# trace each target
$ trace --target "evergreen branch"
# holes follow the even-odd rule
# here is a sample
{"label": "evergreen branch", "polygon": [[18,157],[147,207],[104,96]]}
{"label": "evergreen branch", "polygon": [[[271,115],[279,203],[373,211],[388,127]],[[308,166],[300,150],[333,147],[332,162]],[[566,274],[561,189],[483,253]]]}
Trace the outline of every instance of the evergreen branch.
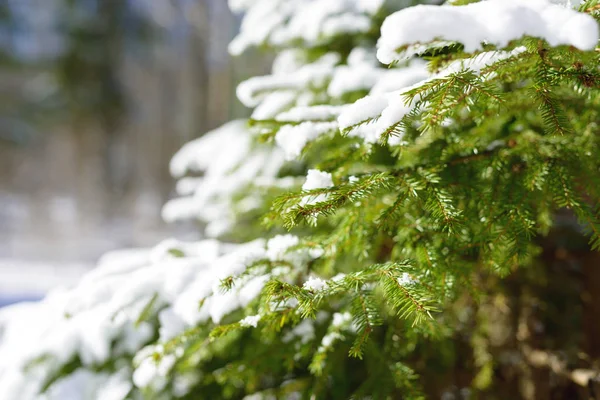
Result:
{"label": "evergreen branch", "polygon": [[554,187],[555,201],[560,207],[565,207],[573,210],[579,221],[585,223],[591,234],[590,244],[593,250],[600,250],[600,206],[596,209],[585,204],[570,182],[574,181],[573,177],[569,175],[565,167],[554,162],[553,165],[553,170],[556,174],[556,182],[559,184]]}
{"label": "evergreen branch", "polygon": [[435,172],[422,170],[421,175],[426,184],[425,189],[425,207],[431,214],[434,219],[440,221],[443,228],[448,230],[448,233],[452,233],[460,222],[459,219],[461,212],[454,207],[451,196],[447,193],[445,189],[439,187],[440,178]]}
{"label": "evergreen branch", "polygon": [[143,322],[149,320],[152,313],[154,307],[159,297],[158,293],[154,293],[139,315],[134,325],[137,327]]}
{"label": "evergreen branch", "polygon": [[426,297],[425,293],[422,293],[414,283],[410,285],[410,289],[401,283],[402,275],[396,275],[396,273],[401,272],[403,267],[410,265],[405,263],[390,263],[372,266],[371,269],[375,274],[380,276],[380,282],[382,283],[386,299],[393,307],[401,318],[413,318],[413,326],[420,324],[426,316],[432,319],[431,312],[437,310],[430,303],[432,302]]}
{"label": "evergreen branch", "polygon": [[350,126],[340,130],[340,133],[345,136],[349,135],[351,133],[358,128],[365,125],[373,123],[377,121],[378,117],[374,118],[367,118],[354,124]]}
{"label": "evergreen branch", "polygon": [[[287,196],[276,201],[273,206],[275,213],[284,213],[284,225],[289,229],[295,226],[299,221],[309,218],[315,218],[320,215],[329,215],[338,209],[349,203],[353,203],[379,190],[389,189],[393,182],[391,175],[387,173],[376,173],[364,177],[357,183],[340,186],[329,189],[319,189]],[[315,195],[327,195],[326,200],[311,204],[302,205],[297,203],[293,204],[294,200],[303,199],[310,199],[315,197]]]}
{"label": "evergreen branch", "polygon": [[357,336],[349,352],[349,356],[362,359],[363,355],[364,347],[375,326],[380,325],[382,322],[377,311],[370,294],[364,291],[360,290],[353,296],[352,307],[352,312],[354,325],[357,327]]}
{"label": "evergreen branch", "polygon": [[[294,121],[283,121],[275,119],[256,119],[250,118],[247,123],[250,128],[258,126],[261,127],[269,126],[267,127],[281,127],[285,125],[299,125],[310,120]],[[322,120],[316,120],[313,122],[322,122]]]}
{"label": "evergreen branch", "polygon": [[[471,77],[469,74],[466,78],[460,75],[455,76],[455,80],[464,84],[466,87],[474,89],[472,93],[480,93],[502,104],[503,100],[499,93],[494,93],[490,88],[486,88],[483,84],[479,84],[478,80],[475,76]],[[472,78],[469,80],[468,78]]]}
{"label": "evergreen branch", "polygon": [[300,311],[302,318],[314,318],[320,297],[311,295],[308,291],[297,286],[276,279],[272,279],[266,283],[264,290],[266,296],[267,302],[284,303],[286,299],[295,298],[298,302],[298,310]]}
{"label": "evergreen branch", "polygon": [[382,212],[377,220],[377,225],[387,230],[391,229],[392,224],[396,218],[396,214],[403,204],[408,197],[408,193],[407,191],[397,196],[393,204]]}
{"label": "evergreen branch", "polygon": [[564,135],[572,133],[569,121],[560,107],[557,101],[548,89],[543,87],[535,89],[537,96],[540,101],[540,109],[542,113],[541,115],[550,134],[559,134]]}

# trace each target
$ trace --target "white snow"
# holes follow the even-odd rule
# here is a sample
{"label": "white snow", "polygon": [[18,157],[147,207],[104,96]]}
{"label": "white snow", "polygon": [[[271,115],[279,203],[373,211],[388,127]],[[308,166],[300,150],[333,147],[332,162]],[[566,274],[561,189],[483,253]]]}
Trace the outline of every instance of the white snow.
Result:
{"label": "white snow", "polygon": [[282,47],[293,42],[303,42],[305,46],[312,47],[326,43],[329,38],[346,34],[352,34],[368,32],[372,26],[371,16],[377,12],[383,4],[384,0],[260,0],[252,2],[240,0],[232,0],[229,5],[236,12],[245,12],[239,35],[230,43],[230,52],[235,55],[241,53],[249,47],[264,44],[278,47]]}
{"label": "white snow", "polygon": [[[317,189],[333,187],[333,182],[331,174],[326,172],[317,170],[316,169],[312,169],[307,172],[306,180],[302,188],[305,191]],[[316,195],[307,196],[303,197],[300,203],[301,206],[315,204],[321,202],[326,201],[328,197],[328,194],[320,194]]]}
{"label": "white snow", "polygon": [[282,90],[270,93],[265,96],[252,113],[252,118],[258,120],[263,120],[274,119],[280,115],[280,113],[290,107],[296,102],[297,92],[294,90]]}
{"label": "white snow", "polygon": [[334,98],[341,98],[344,94],[358,91],[369,91],[379,80],[386,71],[385,69],[379,67],[374,51],[361,47],[357,47],[348,55],[348,65],[339,66],[334,72],[332,79],[328,87],[328,94]]}
{"label": "white snow", "polygon": [[299,241],[298,237],[290,234],[284,235],[279,235],[271,239],[267,243],[267,257],[272,260],[279,259],[285,255],[289,248],[299,245]]}
{"label": "white snow", "polygon": [[431,75],[427,69],[427,63],[417,59],[411,61],[407,66],[403,66],[399,68],[385,69],[383,74],[377,82],[373,86],[370,91],[371,95],[390,92],[402,89],[408,87],[426,79]]}
{"label": "white snow", "polygon": [[385,96],[379,95],[377,96],[366,96],[358,100],[343,111],[338,118],[339,126],[341,130],[345,130],[354,127],[354,126],[376,118],[380,115],[387,106],[389,102]]}
{"label": "white snow", "polygon": [[241,320],[240,321],[240,325],[246,327],[252,327],[256,328],[261,318],[261,315],[255,315],[251,316],[248,316]]}
{"label": "white snow", "polygon": [[358,91],[369,91],[379,80],[383,70],[374,68],[367,65],[363,65],[359,66],[341,66],[336,69],[334,76],[328,87],[328,94],[332,97],[336,98],[341,97],[347,93]]}
{"label": "white snow", "polygon": [[300,343],[307,343],[314,339],[315,335],[314,321],[307,319],[303,320],[292,329],[283,336],[282,341],[285,343],[289,342],[296,338],[300,338]]}
{"label": "white snow", "polygon": [[554,4],[546,0],[488,0],[461,6],[442,5],[444,6],[420,5],[401,10],[387,17],[382,27],[377,56],[382,63],[389,64],[399,59],[410,56],[410,52],[398,53],[398,49],[414,44],[424,44],[437,40],[445,40],[462,43],[466,52],[474,52],[481,49],[483,43],[493,44],[499,47],[505,47],[513,40],[526,36],[538,37],[544,39],[552,46],[571,45],[582,50],[593,50],[597,44],[599,37],[598,24],[591,16],[577,12],[569,8]]}
{"label": "white snow", "polygon": [[344,34],[354,34],[368,32],[372,25],[372,21],[370,17],[365,15],[358,15],[351,13],[343,13],[343,14],[332,16],[323,23],[321,30],[322,31],[317,33],[326,37],[340,36]]}
{"label": "white snow", "polygon": [[310,169],[307,173],[306,181],[302,187],[303,190],[310,190],[324,188],[333,187],[333,182],[332,177],[330,173],[314,169]]}
{"label": "white snow", "polygon": [[315,120],[331,120],[337,118],[337,117],[343,109],[343,106],[321,105],[314,106],[305,106],[295,107],[282,113],[278,114],[276,119],[279,121],[292,122],[297,122]]}
{"label": "white snow", "polygon": [[[246,127],[246,122],[240,120],[231,122],[185,145],[172,159],[171,168],[172,175],[181,179],[187,172],[203,173],[202,177],[184,177],[177,186],[180,196],[166,203],[162,211],[163,219],[168,222],[190,219],[199,219],[207,224],[205,233],[210,237],[217,237],[228,231],[236,220],[232,198],[259,179],[263,182],[276,183],[279,170],[285,161],[283,152],[276,147],[254,147],[252,141],[253,135]],[[248,192],[245,197],[250,205],[252,193]]]}
{"label": "white snow", "polygon": [[323,86],[330,78],[334,66],[340,62],[340,56],[336,53],[327,53],[316,61],[309,64],[302,65],[292,73],[289,71],[275,72],[271,75],[261,76],[251,78],[241,83],[237,88],[237,95],[239,100],[245,105],[249,107],[255,107],[270,93],[276,90],[304,90],[308,87],[316,87]]}
{"label": "white snow", "polygon": [[316,292],[323,290],[327,285],[326,281],[322,279],[317,277],[311,276],[303,285],[304,289]]}
{"label": "white snow", "polygon": [[350,323],[352,319],[352,317],[350,313],[346,312],[342,313],[334,313],[332,323],[332,327],[339,328],[344,326]]}
{"label": "white snow", "polygon": [[[224,125],[220,128],[206,134],[200,138],[192,141],[184,145],[173,157],[170,164],[170,170],[173,177],[178,178],[184,176],[186,172],[198,172],[210,170],[210,172],[221,175],[225,174],[233,169],[240,158],[246,155],[250,140],[250,136],[245,131],[245,121],[241,120],[235,120]],[[232,144],[228,148],[224,149],[222,143],[228,143]],[[223,157],[226,153],[230,157]]]}
{"label": "white snow", "polygon": [[321,340],[321,343],[317,351],[320,352],[324,352],[329,350],[337,340],[342,340],[344,337],[341,332],[344,330],[355,330],[351,324],[351,315],[347,312],[342,313],[336,312],[333,316],[332,322],[326,335],[325,334]]}
{"label": "white snow", "polygon": [[132,376],[132,380],[135,386],[141,388],[151,387],[155,390],[159,390],[166,386],[168,374],[175,364],[177,360],[176,356],[172,354],[161,354],[163,350],[161,346],[149,346],[142,349],[136,356],[134,360],[137,366]]}
{"label": "white snow", "polygon": [[124,400],[132,389],[132,384],[128,378],[129,370],[125,369],[119,371],[113,375],[105,374],[99,374],[87,369],[81,369],[60,380],[45,393],[39,397],[39,400],[91,399],[102,400]]}
{"label": "white snow", "polygon": [[331,332],[327,334],[322,338],[321,346],[324,348],[328,348],[332,346],[336,340],[340,340],[343,339],[343,335],[337,332]]}
{"label": "white snow", "polygon": [[404,272],[398,280],[398,283],[403,286],[407,286],[412,285],[415,281],[408,273]]}
{"label": "white snow", "polygon": [[284,151],[286,159],[290,160],[298,157],[308,142],[316,139],[327,132],[333,132],[337,131],[338,125],[334,120],[333,122],[303,122],[297,125],[285,125],[280,128],[275,137],[275,140],[278,146]]}

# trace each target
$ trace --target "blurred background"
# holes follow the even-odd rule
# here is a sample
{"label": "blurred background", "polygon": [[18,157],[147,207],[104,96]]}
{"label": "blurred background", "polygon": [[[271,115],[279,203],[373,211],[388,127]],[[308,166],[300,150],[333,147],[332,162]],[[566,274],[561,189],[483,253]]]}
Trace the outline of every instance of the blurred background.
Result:
{"label": "blurred background", "polygon": [[72,282],[92,267],[101,254],[114,249],[150,246],[171,235],[193,239],[198,232],[193,225],[169,226],[162,222],[159,210],[172,193],[175,184],[168,172],[169,159],[184,143],[233,118],[248,114],[235,98],[235,85],[248,76],[267,73],[269,64],[256,53],[233,59],[227,53],[227,44],[236,33],[239,21],[229,10],[224,0],[0,0],[0,306],[21,300],[39,298],[51,287]]}

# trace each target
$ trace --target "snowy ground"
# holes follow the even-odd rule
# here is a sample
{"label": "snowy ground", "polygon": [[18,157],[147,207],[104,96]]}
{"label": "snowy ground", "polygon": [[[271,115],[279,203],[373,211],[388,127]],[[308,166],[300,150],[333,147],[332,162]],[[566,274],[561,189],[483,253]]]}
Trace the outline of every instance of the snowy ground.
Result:
{"label": "snowy ground", "polygon": [[20,301],[37,300],[41,298],[50,290],[57,287],[71,285],[78,281],[81,276],[94,267],[90,264],[78,264],[50,263],[38,261],[27,261],[11,259],[0,259],[0,307]]}

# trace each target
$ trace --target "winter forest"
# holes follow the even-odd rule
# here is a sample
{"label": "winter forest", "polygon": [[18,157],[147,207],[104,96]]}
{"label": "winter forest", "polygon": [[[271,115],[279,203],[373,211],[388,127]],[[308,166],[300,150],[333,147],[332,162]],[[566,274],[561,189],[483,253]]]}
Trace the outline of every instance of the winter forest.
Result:
{"label": "winter forest", "polygon": [[[212,28],[234,31],[223,66],[241,59],[235,88],[221,82],[224,67],[194,69],[200,53],[165,52],[173,66],[190,62],[176,72],[191,78],[139,96],[159,100],[159,110],[178,113],[182,125],[192,117],[203,130],[191,133],[182,146],[166,137],[154,154],[143,138],[131,145],[140,167],[163,163],[176,187],[159,211],[164,222],[195,231],[192,240],[175,229],[158,238],[141,228],[153,241],[145,247],[107,252],[84,277],[51,290],[45,297],[0,308],[0,400],[335,399],[525,399],[600,399],[600,0],[227,0],[235,19]],[[71,98],[56,108],[75,107],[87,116],[102,110],[99,127],[109,134],[118,127],[117,106],[124,101],[111,86],[124,75],[107,75],[105,67],[83,74],[106,102],[85,102],[79,81],[59,80]],[[143,36],[148,28],[129,11],[119,26],[107,11],[127,1],[86,1],[102,23],[73,37],[97,34],[103,26],[111,33],[93,43],[128,43],[118,33],[128,27]],[[244,111],[248,118],[236,118],[211,131],[221,108],[197,114],[201,102]],[[59,79],[91,65],[89,58],[68,55]],[[189,42],[190,49],[227,37],[206,29]],[[209,25],[208,6],[193,8],[200,27]],[[201,97],[195,93],[198,73],[213,86]],[[106,164],[117,181],[124,167],[110,157]],[[110,60],[114,48],[106,45],[104,56],[94,62]],[[173,35],[182,34],[180,23],[174,22]],[[72,128],[87,126],[84,116]],[[122,212],[142,213],[135,206]],[[123,205],[114,199],[110,209]]]}

